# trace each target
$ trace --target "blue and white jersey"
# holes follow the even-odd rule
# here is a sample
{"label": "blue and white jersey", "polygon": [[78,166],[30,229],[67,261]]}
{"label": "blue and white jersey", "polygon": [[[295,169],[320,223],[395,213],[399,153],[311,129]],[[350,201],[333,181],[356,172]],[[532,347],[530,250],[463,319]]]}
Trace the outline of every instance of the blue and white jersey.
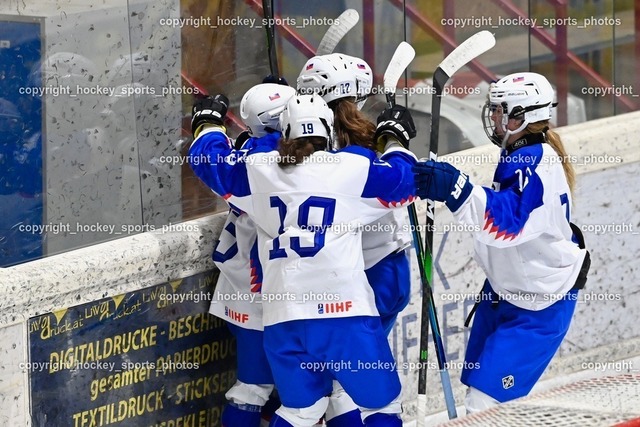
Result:
{"label": "blue and white jersey", "polygon": [[389,255],[411,246],[412,242],[412,237],[407,209],[395,209],[379,219],[364,227],[362,238],[365,269],[369,269]]}
{"label": "blue and white jersey", "polygon": [[[262,276],[262,268],[258,258],[256,225],[247,214],[230,210],[213,253],[213,260],[220,272],[209,311],[212,314],[245,329],[263,330],[262,317],[262,298],[261,294]],[[272,133],[260,138],[249,138],[243,145],[242,149],[247,150],[254,147],[263,146],[276,146],[281,133]]]}
{"label": "blue and white jersey", "polygon": [[518,148],[502,152],[491,189],[475,185],[470,196],[454,214],[460,222],[475,226],[475,257],[486,274],[495,292],[513,304],[524,309],[540,310],[550,306],[574,286],[586,252],[572,241],[573,234],[569,225],[571,204],[571,195],[559,156],[550,145],[531,138],[517,141],[514,145]]}
{"label": "blue and white jersey", "polygon": [[261,295],[262,275],[262,268],[258,258],[257,249],[257,233],[255,225],[248,215],[230,210],[213,253],[213,259],[220,272],[210,307],[209,312],[214,315],[245,329],[263,330],[262,317],[262,299]]}
{"label": "blue and white jersey", "polygon": [[258,235],[258,250],[264,273],[262,285],[263,321],[265,326],[290,320],[377,315],[373,293],[365,276],[361,236],[362,225],[373,222],[393,208],[405,206],[416,198],[412,168],[416,160],[412,153],[402,148],[393,148],[378,160],[372,151],[361,147],[349,147],[336,152],[316,151],[302,164],[283,168],[278,165],[279,153],[269,148],[257,147],[247,150],[232,150],[229,140],[219,127],[212,127],[204,130],[194,142],[189,153],[191,158],[208,158],[209,162],[193,163],[192,167],[197,176],[238,210],[247,213],[256,224]]}

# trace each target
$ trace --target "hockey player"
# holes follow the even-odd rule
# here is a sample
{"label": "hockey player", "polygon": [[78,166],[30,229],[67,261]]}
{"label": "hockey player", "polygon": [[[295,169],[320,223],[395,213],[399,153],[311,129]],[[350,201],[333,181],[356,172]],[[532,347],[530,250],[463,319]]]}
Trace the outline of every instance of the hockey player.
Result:
{"label": "hockey player", "polygon": [[[359,225],[369,223],[390,209],[413,199],[413,182],[409,175],[416,158],[394,138],[390,137],[384,154],[380,160],[369,150],[354,146],[335,152],[326,151],[331,142],[333,115],[320,97],[311,95],[293,96],[284,112],[282,121],[285,137],[278,152],[257,148],[242,152],[232,150],[221,124],[227,108],[224,96],[209,99],[194,107],[193,125],[195,140],[190,151],[191,158],[206,154],[211,162],[191,165],[196,174],[216,192],[253,219],[257,226],[260,258],[263,262],[263,296],[264,345],[283,404],[271,422],[272,426],[312,426],[325,411],[333,379],[338,379],[362,409],[365,426],[400,426],[400,382],[396,370],[365,368],[394,360],[375,308],[374,295],[365,277]],[[383,123],[377,133],[393,136],[397,128]]]}
{"label": "hockey player", "polygon": [[[312,58],[305,64],[297,81],[298,92],[307,93],[318,93],[327,103],[334,113],[334,124],[338,148],[353,145],[365,147],[380,152],[384,149],[386,140],[383,136],[380,141],[375,141],[376,126],[360,111],[372,89],[373,77],[370,67],[364,60],[338,53]],[[389,334],[400,311],[408,304],[410,295],[410,269],[407,249],[411,244],[411,237],[406,210],[393,210],[363,230],[363,252],[367,277],[376,294],[376,305],[379,310],[384,329]],[[388,117],[395,116],[397,122],[402,123],[406,132],[398,131],[398,137],[404,139],[406,143],[417,134],[409,112],[403,107],[398,107],[394,110],[386,110],[378,119],[378,123],[384,122]],[[402,118],[397,117],[402,112]]]}
{"label": "hockey player", "polygon": [[[360,111],[372,89],[373,75],[370,67],[364,60],[346,55],[336,53],[310,58],[303,68],[297,80],[298,93],[317,93],[325,100],[334,113],[335,126],[338,147],[354,145],[376,150],[374,138],[376,127]],[[362,234],[366,278],[374,291],[376,304],[385,333],[389,334],[393,327],[398,314],[408,304],[410,296],[410,266],[407,248],[411,245],[411,237],[406,210],[393,210],[372,224],[368,224]],[[358,425],[360,415],[355,404],[336,382],[325,418],[329,427],[352,427]],[[405,141],[416,135],[411,117],[407,112],[405,121],[408,132]],[[381,142],[380,152],[384,149],[384,141]],[[377,121],[381,122],[386,119],[382,117]]]}
{"label": "hockey player", "polygon": [[492,188],[473,185],[466,175],[447,163],[430,161],[418,163],[415,168],[417,189],[419,197],[443,201],[461,223],[472,225],[477,230],[474,235],[475,257],[487,276],[476,308],[461,379],[469,387],[465,401],[467,412],[472,413],[528,394],[558,349],[568,329],[576,303],[578,289],[584,285],[589,259],[579,232],[570,225],[571,193],[574,186],[574,173],[559,136],[549,128],[554,96],[553,88],[544,76],[534,73],[522,72],[509,75],[491,85],[488,100],[483,111],[484,128],[492,142],[501,147],[500,160],[495,172]]}
{"label": "hockey player", "polygon": [[[274,383],[263,345],[262,303],[261,296],[262,270],[257,252],[257,233],[255,223],[244,212],[231,210],[228,215],[213,255],[214,261],[220,272],[210,308],[210,313],[226,321],[237,342],[237,381],[225,395],[228,401],[222,413],[222,427],[259,427],[261,420],[261,412],[274,388]],[[287,102],[296,91],[290,87],[272,83],[255,85],[244,94],[240,106],[240,115],[248,130],[236,139],[236,147],[246,150],[263,145],[276,145],[281,135],[279,117]],[[235,298],[224,298],[232,294]]]}

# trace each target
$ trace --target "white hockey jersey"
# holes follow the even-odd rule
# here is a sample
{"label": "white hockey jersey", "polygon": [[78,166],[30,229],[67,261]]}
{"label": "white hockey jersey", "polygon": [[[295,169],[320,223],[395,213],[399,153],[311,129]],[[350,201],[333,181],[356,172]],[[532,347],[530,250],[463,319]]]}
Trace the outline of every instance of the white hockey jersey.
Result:
{"label": "white hockey jersey", "polygon": [[[230,210],[213,253],[213,260],[220,272],[211,303],[209,312],[214,315],[245,329],[263,330],[261,284],[262,286],[262,268],[258,257],[256,224],[245,214]],[[247,149],[259,146],[271,146],[276,147],[281,133],[272,133],[259,138],[250,138],[245,141],[242,148]]]}
{"label": "white hockey jersey", "polygon": [[241,214],[231,210],[227,217],[213,254],[213,259],[220,272],[209,310],[210,313],[242,328],[258,330],[263,330],[262,317],[262,298],[261,294],[262,276],[262,271],[257,252],[257,233],[255,224],[247,214]]}
{"label": "white hockey jersey", "polygon": [[378,220],[364,226],[362,235],[363,251],[365,269],[371,268],[387,256],[393,253],[411,246],[412,238],[409,222],[408,214],[406,209],[395,209],[386,214]]}
{"label": "white hockey jersey", "polygon": [[475,257],[485,273],[494,291],[504,299],[519,307],[532,310],[541,310],[554,303],[573,287],[586,253],[572,239],[573,234],[569,225],[571,202],[571,195],[559,157],[551,146],[531,137],[515,142],[516,150],[503,151],[494,176],[493,190],[475,185],[470,196],[454,214],[459,221],[475,227]]}
{"label": "white hockey jersey", "polygon": [[361,236],[362,225],[371,223],[395,207],[405,206],[414,199],[415,190],[412,169],[416,156],[401,148],[390,150],[379,160],[371,150],[360,147],[348,147],[337,152],[315,152],[304,164],[282,168],[277,163],[279,152],[260,148],[243,151],[232,150],[229,141],[220,128],[213,127],[202,132],[190,149],[190,158],[209,159],[209,161],[191,165],[196,175],[237,209],[247,213],[257,224],[260,259],[264,273],[262,286],[263,320],[265,326],[290,320],[371,315],[377,315],[373,293],[365,276]]}

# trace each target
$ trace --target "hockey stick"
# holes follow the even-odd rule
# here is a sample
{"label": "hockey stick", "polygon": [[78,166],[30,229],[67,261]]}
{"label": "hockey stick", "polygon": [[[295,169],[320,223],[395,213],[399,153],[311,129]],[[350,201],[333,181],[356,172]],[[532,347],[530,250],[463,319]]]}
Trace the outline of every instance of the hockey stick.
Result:
{"label": "hockey stick", "polygon": [[[441,99],[444,87],[449,78],[464,65],[493,47],[495,43],[495,37],[488,31],[480,31],[466,40],[449,54],[439,65],[433,74],[433,87],[431,119],[430,146],[430,160],[437,160]],[[418,425],[423,425],[426,414],[426,363],[428,359],[428,335],[429,323],[437,322],[437,318],[430,315],[434,312],[431,308],[434,304],[431,286],[423,287],[421,335],[420,340],[420,366],[418,386]],[[444,365],[445,355],[439,328],[432,327],[432,332],[436,348],[443,389],[448,385],[448,390],[444,390],[449,418],[456,418],[455,402],[453,398],[449,375]],[[432,283],[433,245],[434,217],[435,204],[434,200],[427,200],[427,209],[424,262],[423,269],[426,273],[427,283]],[[438,330],[437,337],[434,330]]]}
{"label": "hockey stick", "polygon": [[316,55],[323,55],[332,53],[341,40],[359,21],[359,15],[357,11],[353,9],[346,9],[339,17],[334,20],[332,24],[324,35],[316,51]]}
{"label": "hockey stick", "polygon": [[383,84],[387,102],[390,108],[395,105],[395,94],[398,82],[403,73],[415,56],[415,50],[408,42],[403,41],[397,47],[385,71],[383,78]]}
{"label": "hockey stick", "polygon": [[[431,278],[427,276],[425,268],[424,250],[422,244],[422,238],[418,226],[418,219],[415,204],[408,205],[408,211],[414,246],[420,275],[423,300],[421,332],[428,330],[430,324],[434,340],[445,400],[450,419],[457,416],[450,378],[446,366],[446,358],[437,315],[431,284]],[[383,79],[387,102],[390,108],[395,105],[395,93],[398,80],[415,55],[414,49],[407,42],[402,42],[396,50],[385,72]],[[424,349],[421,345],[420,363],[420,379],[424,379],[424,386],[426,390],[426,365],[428,358],[428,334],[422,334],[421,339],[425,336]],[[422,416],[423,420],[426,416],[426,411]],[[421,405],[426,409],[427,405]],[[419,416],[421,415],[419,406]]]}
{"label": "hockey stick", "polygon": [[271,74],[276,78],[280,77],[277,58],[275,40],[275,34],[273,6],[273,0],[262,0],[263,11],[263,15],[266,21],[267,21],[265,27],[267,35],[267,42],[269,63]]}

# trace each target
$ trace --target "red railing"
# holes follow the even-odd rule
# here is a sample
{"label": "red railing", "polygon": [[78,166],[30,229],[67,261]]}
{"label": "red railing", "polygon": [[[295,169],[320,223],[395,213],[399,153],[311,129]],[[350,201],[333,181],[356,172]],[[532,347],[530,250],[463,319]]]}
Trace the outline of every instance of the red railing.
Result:
{"label": "red railing", "polygon": [[[568,64],[582,75],[587,81],[598,86],[605,87],[611,87],[612,83],[600,75],[591,67],[578,58],[578,56],[568,50],[567,29],[567,25],[558,25],[556,28],[556,37],[555,39],[543,29],[535,27],[530,28],[531,34],[554,53],[558,64],[556,68],[556,78],[558,86],[558,99],[565,99],[568,92]],[[509,0],[492,0],[512,17],[523,17],[527,16],[523,11],[519,9]],[[548,0],[555,7],[557,18],[567,18],[567,4],[565,0]],[[638,108],[637,103],[624,94],[616,98],[629,111],[633,111]],[[640,6],[640,2],[635,1],[635,13],[637,18]],[[636,61],[638,61],[638,36],[636,30]],[[564,115],[560,117],[566,125],[566,109]],[[636,28],[639,25],[636,19]]]}
{"label": "red railing", "polygon": [[[542,28],[530,27],[530,34],[553,52],[556,58],[554,79],[559,100],[567,99],[569,92],[569,68],[574,69],[591,84],[603,87],[612,87],[611,83],[568,49],[568,34],[566,25],[557,25],[555,31],[555,37]],[[402,0],[388,0],[390,4],[403,11],[409,20],[430,35],[443,46],[443,53],[448,53],[457,46],[454,28],[444,28],[430,20],[413,5],[408,5]],[[364,59],[370,64],[375,64],[375,49],[374,0],[362,0],[363,27],[363,41]],[[315,54],[315,48],[288,24],[278,25],[278,34],[304,55],[309,58]],[[635,30],[635,57],[636,69],[640,69],[640,0],[636,0],[634,4]],[[529,16],[521,10],[510,0],[492,0],[512,18]],[[468,66],[479,78],[489,81],[496,79],[495,74],[477,60],[473,60]],[[554,7],[556,18],[568,18],[568,8],[566,0],[548,0]],[[638,110],[638,102],[623,94],[616,97],[618,103],[628,111]],[[558,108],[558,125],[567,124],[567,102],[560,102]],[[262,3],[258,0],[243,0],[258,16],[263,16]],[[453,14],[453,0],[443,0],[443,12],[445,17]],[[200,92],[206,94],[204,89],[183,72],[182,76],[187,84],[198,88]],[[229,119],[234,125],[243,126],[231,113]],[[280,16],[276,14],[274,18],[284,23]],[[638,74],[638,88],[640,88],[640,72]]]}

